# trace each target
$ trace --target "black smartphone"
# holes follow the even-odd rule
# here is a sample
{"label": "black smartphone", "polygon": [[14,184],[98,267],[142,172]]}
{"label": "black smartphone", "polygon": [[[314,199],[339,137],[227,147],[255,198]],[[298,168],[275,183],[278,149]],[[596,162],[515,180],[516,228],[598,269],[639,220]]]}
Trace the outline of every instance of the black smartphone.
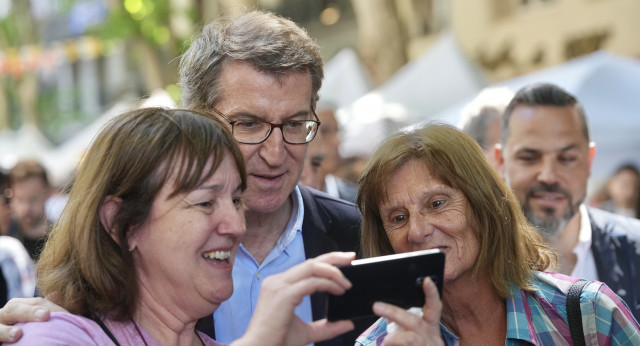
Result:
{"label": "black smartphone", "polygon": [[355,319],[374,315],[372,308],[373,302],[380,301],[396,305],[403,308],[422,307],[426,301],[422,287],[424,277],[430,277],[436,285],[441,297],[444,271],[445,256],[441,249],[432,249],[406,253],[382,256],[352,261],[351,265],[338,267],[351,282],[353,286],[343,294],[339,296],[327,294],[327,317],[329,321],[348,319]]}

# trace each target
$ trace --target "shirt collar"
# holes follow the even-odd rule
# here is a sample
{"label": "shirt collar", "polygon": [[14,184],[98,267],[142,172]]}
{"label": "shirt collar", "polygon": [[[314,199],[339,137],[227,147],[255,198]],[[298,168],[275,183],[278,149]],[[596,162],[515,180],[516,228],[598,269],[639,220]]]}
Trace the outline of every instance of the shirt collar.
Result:
{"label": "shirt collar", "polygon": [[591,247],[592,240],[591,223],[590,225],[587,209],[582,203],[579,208],[580,217],[580,221],[579,236],[578,241],[572,251],[578,258],[578,262],[584,258],[585,258],[587,254]]}
{"label": "shirt collar", "polygon": [[[529,343],[533,343],[529,330],[529,325],[525,311],[524,312],[525,306],[523,300],[524,298],[521,289],[517,286],[511,283],[507,283],[510,298],[506,298],[507,326],[507,331],[506,340],[511,339],[527,341]],[[459,338],[451,332],[440,322],[441,333],[446,345],[459,345]]]}
{"label": "shirt collar", "polygon": [[293,204],[291,216],[288,223],[285,231],[282,235],[278,241],[278,246],[282,248],[285,253],[289,254],[287,248],[295,238],[297,234],[301,232],[304,215],[304,206],[302,202],[302,196],[298,186],[297,185],[291,195],[292,200]]}
{"label": "shirt collar", "polygon": [[572,251],[576,255],[577,259],[574,267],[571,272],[571,276],[587,278],[593,280],[597,280],[598,277],[595,260],[593,256],[592,245],[592,231],[591,224],[586,206],[582,204],[579,209],[580,215],[580,222],[578,240]]}
{"label": "shirt collar", "polygon": [[525,311],[525,306],[521,289],[516,284],[508,283],[509,296],[506,300],[507,320],[507,332],[506,339],[514,339],[523,340],[532,343],[531,334],[530,336],[527,318]]}
{"label": "shirt collar", "polygon": [[[579,208],[580,216],[580,222],[579,239],[577,247],[580,246],[585,246],[587,249],[590,248],[592,239],[592,233],[591,224],[589,220],[589,217],[586,206],[582,203]],[[579,245],[584,244],[586,245]],[[574,251],[575,253],[575,248]]]}

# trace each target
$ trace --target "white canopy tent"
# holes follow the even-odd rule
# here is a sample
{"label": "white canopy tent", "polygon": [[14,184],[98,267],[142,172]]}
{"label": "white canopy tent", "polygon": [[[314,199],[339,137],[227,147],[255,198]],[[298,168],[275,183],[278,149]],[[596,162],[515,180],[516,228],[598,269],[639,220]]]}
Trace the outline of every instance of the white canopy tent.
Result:
{"label": "white canopy tent", "polygon": [[[569,61],[563,64],[495,84],[495,86],[505,86],[515,91],[529,84],[543,82],[553,83],[574,94],[583,105],[587,114],[591,138],[596,144],[596,153],[592,168],[590,184],[592,188],[603,183],[616,168],[623,163],[630,162],[640,165],[640,60],[621,56],[603,51],[599,51],[586,56]],[[457,125],[460,118],[460,111],[473,98],[469,98],[440,113],[436,118]]]}
{"label": "white canopy tent", "polygon": [[357,155],[369,156],[378,143],[392,131],[423,119],[429,119],[443,109],[466,97],[473,95],[482,89],[486,84],[485,79],[466,57],[459,47],[452,33],[444,32],[423,54],[406,65],[383,85],[355,101],[351,106],[346,109],[345,138],[342,143],[341,152],[344,156]]}
{"label": "white canopy tent", "polygon": [[19,160],[30,158],[41,161],[45,159],[48,152],[52,149],[53,145],[37,127],[31,124],[23,124],[17,131],[5,131],[0,134],[0,165],[3,171],[7,171],[13,167]]}
{"label": "white canopy tent", "polygon": [[327,102],[336,107],[341,108],[349,106],[356,100],[371,90],[371,82],[355,51],[351,48],[344,48],[335,55],[324,67],[324,78],[322,86],[319,91],[320,99],[320,103]]}

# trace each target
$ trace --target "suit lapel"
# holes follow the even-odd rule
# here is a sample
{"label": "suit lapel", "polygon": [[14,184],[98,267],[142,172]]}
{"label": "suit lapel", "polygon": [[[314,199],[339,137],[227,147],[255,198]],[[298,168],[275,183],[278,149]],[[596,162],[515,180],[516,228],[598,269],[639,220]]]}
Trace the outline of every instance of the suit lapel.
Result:
{"label": "suit lapel", "polygon": [[300,190],[304,207],[304,216],[302,228],[302,232],[306,258],[313,258],[318,256],[338,249],[335,243],[326,235],[333,222],[330,215],[325,212],[324,208],[316,199],[312,192],[306,186],[299,184],[298,186]]}
{"label": "suit lapel", "polygon": [[[305,251],[305,256],[307,259],[316,257],[329,252],[339,250],[331,239],[326,236],[328,229],[332,222],[329,215],[325,212],[322,206],[318,203],[313,194],[305,185],[298,184],[304,205],[304,216],[302,230],[303,240]],[[311,295],[312,314],[313,320],[323,319],[325,315],[325,303],[326,301],[325,294],[320,292]]]}
{"label": "suit lapel", "polygon": [[619,295],[625,298],[625,293],[632,289],[632,285],[629,282],[630,277],[623,274],[630,271],[628,260],[630,248],[625,234],[615,232],[615,224],[608,221],[600,215],[589,212],[589,217],[592,230],[592,250],[596,266],[599,281],[605,282],[611,289]]}

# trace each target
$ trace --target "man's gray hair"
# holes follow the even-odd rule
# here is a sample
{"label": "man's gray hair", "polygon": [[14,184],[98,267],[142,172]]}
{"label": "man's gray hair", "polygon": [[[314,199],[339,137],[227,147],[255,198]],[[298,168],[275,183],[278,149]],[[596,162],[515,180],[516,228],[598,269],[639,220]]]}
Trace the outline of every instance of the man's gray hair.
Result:
{"label": "man's gray hair", "polygon": [[482,90],[471,103],[466,106],[462,111],[461,124],[462,131],[472,137],[484,150],[495,143],[490,143],[488,136],[487,130],[491,124],[500,120],[504,111],[514,94],[512,90],[506,87],[490,87]]}
{"label": "man's gray hair", "polygon": [[292,71],[309,71],[312,81],[312,98],[309,102],[313,105],[317,100],[323,77],[323,63],[319,47],[306,31],[293,22],[269,12],[253,11],[234,18],[220,18],[206,25],[200,34],[193,40],[189,49],[180,57],[180,85],[182,89],[182,107],[194,109],[211,109],[223,95],[219,81],[224,66],[231,61],[240,61],[249,63],[259,71],[271,74],[279,78]]}

